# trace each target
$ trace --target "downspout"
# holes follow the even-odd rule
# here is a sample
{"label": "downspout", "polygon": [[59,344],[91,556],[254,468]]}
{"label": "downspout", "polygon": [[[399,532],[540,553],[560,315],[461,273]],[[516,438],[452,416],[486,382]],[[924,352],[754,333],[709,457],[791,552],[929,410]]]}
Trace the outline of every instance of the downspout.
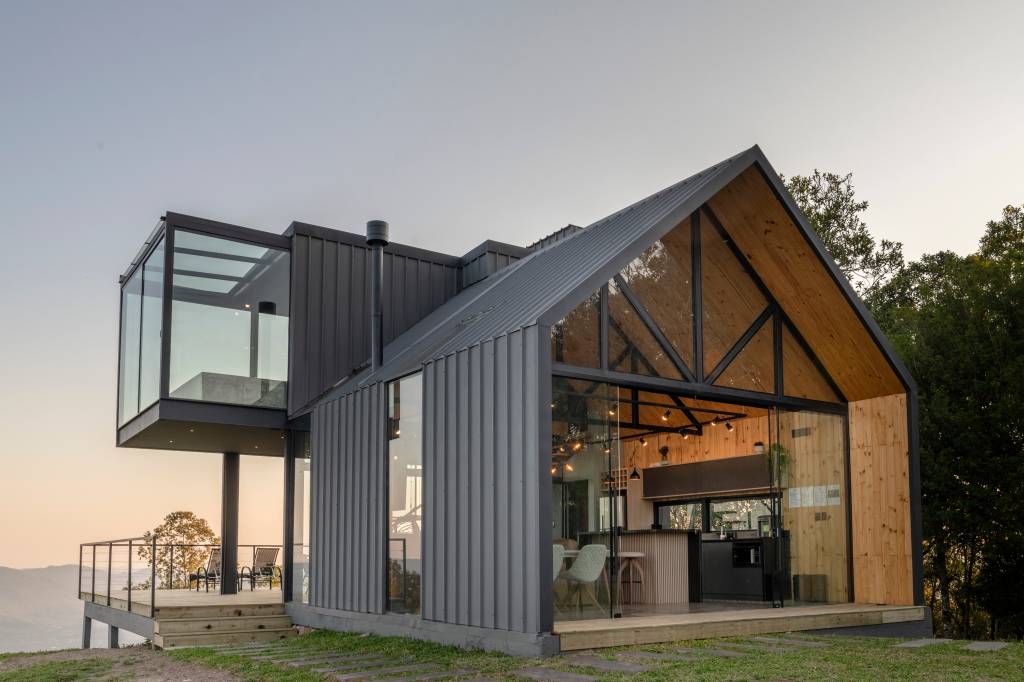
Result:
{"label": "downspout", "polygon": [[371,371],[376,371],[381,367],[383,360],[383,311],[382,307],[383,267],[383,249],[388,243],[389,230],[388,223],[382,220],[372,220],[367,223],[366,230],[366,243],[371,249],[371,312],[372,316],[371,331]]}

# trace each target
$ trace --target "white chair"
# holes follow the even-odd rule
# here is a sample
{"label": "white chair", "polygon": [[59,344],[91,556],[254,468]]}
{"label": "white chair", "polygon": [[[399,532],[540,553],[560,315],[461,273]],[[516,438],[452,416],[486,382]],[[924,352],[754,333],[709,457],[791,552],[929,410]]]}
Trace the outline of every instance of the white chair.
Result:
{"label": "white chair", "polygon": [[603,608],[597,598],[595,586],[597,581],[603,573],[608,553],[608,547],[598,544],[590,544],[582,547],[570,568],[560,574],[558,578],[566,581],[576,594],[576,608],[578,612],[581,608],[582,594],[584,591],[598,609]]}
{"label": "white chair", "polygon": [[562,545],[554,544],[552,548],[553,570],[553,580],[557,581],[564,561],[565,553],[565,549]]}

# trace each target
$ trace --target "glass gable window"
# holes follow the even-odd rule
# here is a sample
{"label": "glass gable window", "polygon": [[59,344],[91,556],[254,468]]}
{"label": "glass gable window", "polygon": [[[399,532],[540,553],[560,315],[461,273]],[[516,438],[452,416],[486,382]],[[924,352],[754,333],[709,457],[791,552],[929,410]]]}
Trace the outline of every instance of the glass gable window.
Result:
{"label": "glass gable window", "polygon": [[178,229],[174,233],[169,381],[169,397],[174,398],[284,409],[286,403],[288,350],[289,253],[284,250]]}
{"label": "glass gable window", "polygon": [[422,436],[422,405],[423,397],[422,374],[415,374],[390,384],[388,390],[389,419],[388,424],[388,499],[389,521],[387,576],[388,609],[393,612],[420,614],[420,587],[422,571],[423,465]]}
{"label": "glass gable window", "polygon": [[137,268],[121,289],[121,329],[120,336],[118,425],[124,425],[159,398],[160,374],[160,351],[162,328],[163,280],[165,253],[162,237],[142,265]]}

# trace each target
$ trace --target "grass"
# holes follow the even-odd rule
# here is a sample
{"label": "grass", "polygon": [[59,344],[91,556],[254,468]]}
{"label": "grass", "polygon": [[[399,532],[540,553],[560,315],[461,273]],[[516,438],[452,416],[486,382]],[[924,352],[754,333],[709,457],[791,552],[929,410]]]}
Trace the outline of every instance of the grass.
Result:
{"label": "grass", "polygon": [[114,660],[105,659],[85,658],[85,659],[53,661],[47,661],[29,665],[8,671],[0,671],[0,679],[4,682],[71,682],[79,680],[91,680],[110,673],[114,666]]}
{"label": "grass", "polygon": [[[396,661],[396,666],[406,662],[436,663],[448,669],[471,669],[477,672],[472,677],[514,678],[513,671],[524,666],[544,666],[566,671],[587,672],[602,680],[649,680],[653,682],[683,680],[859,680],[875,682],[882,680],[939,680],[1020,679],[1024,676],[1024,644],[1013,644],[997,652],[972,652],[964,650],[965,641],[913,649],[894,649],[895,640],[879,638],[816,637],[805,634],[795,636],[828,643],[827,649],[799,648],[778,652],[740,648],[741,643],[762,648],[768,646],[742,637],[600,650],[596,655],[611,659],[618,653],[629,650],[668,651],[680,648],[733,648],[747,653],[741,658],[725,658],[709,655],[679,662],[645,661],[651,670],[641,673],[603,673],[582,669],[567,658],[527,659],[477,651],[468,651],[415,640],[321,631],[282,642],[282,651],[313,654],[327,652],[380,654]],[[226,670],[250,681],[270,680],[309,681],[326,679],[321,674],[253,660],[208,649],[196,648],[168,652],[168,656]]]}

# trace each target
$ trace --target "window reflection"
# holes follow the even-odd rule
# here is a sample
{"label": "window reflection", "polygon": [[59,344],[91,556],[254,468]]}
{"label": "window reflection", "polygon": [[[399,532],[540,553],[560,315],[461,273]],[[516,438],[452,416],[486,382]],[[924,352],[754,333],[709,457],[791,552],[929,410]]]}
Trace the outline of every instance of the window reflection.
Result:
{"label": "window reflection", "polygon": [[164,242],[162,237],[143,264],[139,266],[124,285],[121,292],[121,320],[119,362],[120,383],[119,388],[118,424],[122,425],[132,419],[158,399],[160,384],[160,367],[164,258]]}
{"label": "window reflection", "polygon": [[176,398],[277,408],[286,407],[288,336],[289,255],[287,251],[177,229],[174,234],[174,258],[172,298],[171,354],[169,373],[170,396]]}
{"label": "window reflection", "polygon": [[296,449],[294,464],[292,558],[293,562],[292,577],[292,600],[309,604],[310,568],[310,491],[311,459],[310,438],[308,432],[298,432],[293,435],[293,445]]}
{"label": "window reflection", "polygon": [[422,449],[422,374],[415,374],[390,384],[388,390],[389,419],[388,464],[389,478],[388,497],[389,519],[388,578],[388,606],[390,611],[415,614],[420,613],[420,594],[422,554],[423,476]]}

